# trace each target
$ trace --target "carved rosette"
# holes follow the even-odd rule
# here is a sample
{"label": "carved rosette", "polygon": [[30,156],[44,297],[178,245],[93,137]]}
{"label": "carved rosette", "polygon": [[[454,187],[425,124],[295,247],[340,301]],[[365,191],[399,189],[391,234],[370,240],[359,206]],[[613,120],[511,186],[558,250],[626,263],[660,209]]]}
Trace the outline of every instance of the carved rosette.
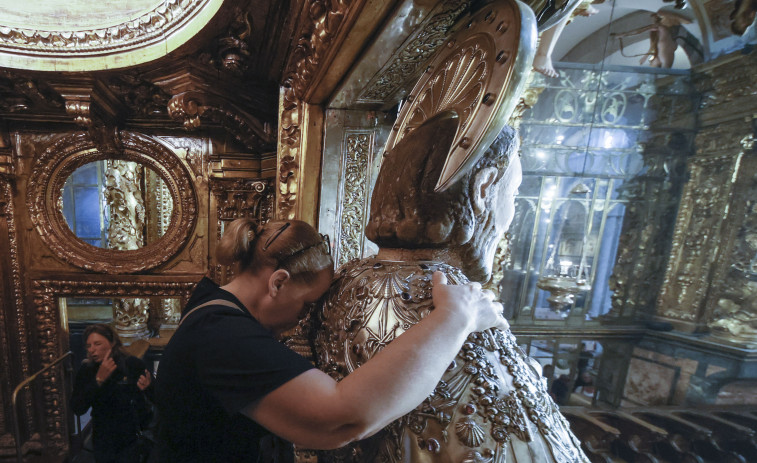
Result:
{"label": "carved rosette", "polygon": [[[86,133],[78,133],[62,137],[48,147],[37,162],[29,180],[26,199],[32,221],[43,240],[57,256],[64,261],[81,268],[97,272],[112,273],[131,273],[140,272],[163,264],[181,250],[197,222],[197,199],[191,175],[179,158],[162,144],[150,137],[122,131],[123,151],[117,155],[98,152]],[[170,192],[173,200],[172,227],[156,241],[139,249],[126,251],[100,249],[79,240],[69,228],[59,208],[62,187],[72,172],[86,163],[113,158],[136,162],[150,168],[162,178]]]}
{"label": "carved rosette", "polygon": [[342,164],[342,169],[344,176],[342,187],[342,197],[338,246],[336,252],[336,262],[337,268],[350,260],[362,257],[364,233],[368,204],[369,169],[372,157],[373,133],[357,133],[353,132],[346,135]]}
{"label": "carved rosette", "polygon": [[[523,354],[509,331],[490,330],[471,334],[431,395],[413,411],[369,439],[334,452],[322,452],[324,461],[387,462],[447,462],[488,461],[496,463],[533,461],[556,462],[588,462],[567,423],[548,394],[545,381],[530,359]],[[467,283],[467,279],[460,270],[445,264],[433,262],[393,262],[372,258],[351,262],[341,268],[324,305],[315,339],[318,367],[339,380],[367,361],[398,336],[422,319],[433,309],[431,297],[431,274],[437,270],[444,272],[451,284]]]}

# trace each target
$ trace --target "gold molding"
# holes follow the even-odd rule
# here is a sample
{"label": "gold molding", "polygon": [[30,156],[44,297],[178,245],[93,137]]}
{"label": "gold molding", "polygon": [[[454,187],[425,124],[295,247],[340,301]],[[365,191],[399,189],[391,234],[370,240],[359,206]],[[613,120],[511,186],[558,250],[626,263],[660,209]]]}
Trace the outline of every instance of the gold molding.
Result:
{"label": "gold molding", "polygon": [[[8,181],[0,177],[0,220],[4,220],[7,228],[8,254],[4,258],[8,259],[10,270],[10,275],[3,275],[10,283],[11,294],[3,294],[8,307],[12,307],[14,311],[7,314],[13,314],[14,322],[13,327],[18,334],[16,341],[19,371],[23,378],[32,375],[29,361],[30,353],[27,335],[28,331],[23,297],[21,271],[18,252],[19,246],[14,202],[13,185]],[[32,404],[31,395],[25,392],[21,397],[24,408],[27,428],[32,430]],[[9,329],[8,320],[3,318],[6,312],[0,309],[3,313],[0,317],[0,325],[3,329],[1,349],[9,348],[7,334],[14,331]],[[12,388],[10,383],[13,377],[9,362],[4,370],[3,381],[10,392]],[[8,355],[9,351],[4,351],[4,355]],[[7,362],[4,357],[3,362]]]}
{"label": "gold molding", "polygon": [[[278,172],[275,216],[280,219],[299,219],[316,226],[317,220],[321,164],[324,112],[320,106],[308,104],[299,100],[292,100],[293,92],[282,88],[279,109],[279,137],[277,155]],[[303,178],[303,173],[307,173],[308,179]]]}
{"label": "gold molding", "polygon": [[50,30],[4,26],[0,24],[0,67],[47,71],[87,71],[125,67],[144,63],[164,56],[181,46],[207,25],[224,4],[224,0],[167,0],[158,3],[153,9],[132,20],[88,30]]}
{"label": "gold molding", "polygon": [[373,157],[373,131],[348,131],[345,135],[341,162],[343,175],[341,194],[341,205],[339,215],[339,235],[336,239],[335,262],[337,268],[351,260],[361,258],[363,254],[365,226],[370,205],[368,201],[370,194],[370,168]]}
{"label": "gold molding", "polygon": [[219,122],[239,141],[249,149],[255,152],[268,151],[273,147],[275,140],[270,124],[255,117],[242,110],[236,105],[219,97],[204,92],[194,91],[186,91],[173,96],[168,104],[168,114],[175,120],[180,121],[187,130],[193,130],[201,126],[201,119],[208,119]]}
{"label": "gold molding", "polygon": [[[164,145],[150,137],[128,132],[120,132],[124,150],[116,155],[98,152],[86,133],[77,133],[63,137],[52,143],[39,158],[29,180],[26,200],[31,219],[42,239],[58,257],[64,261],[81,268],[97,272],[112,273],[134,273],[153,268],[166,262],[182,249],[197,223],[197,199],[191,175],[179,158]],[[70,229],[58,206],[62,188],[66,180],[75,169],[87,163],[108,158],[125,159],[143,164],[155,171],[163,180],[170,191],[174,205],[172,227],[155,242],[136,250],[122,251],[97,248],[77,238]]]}

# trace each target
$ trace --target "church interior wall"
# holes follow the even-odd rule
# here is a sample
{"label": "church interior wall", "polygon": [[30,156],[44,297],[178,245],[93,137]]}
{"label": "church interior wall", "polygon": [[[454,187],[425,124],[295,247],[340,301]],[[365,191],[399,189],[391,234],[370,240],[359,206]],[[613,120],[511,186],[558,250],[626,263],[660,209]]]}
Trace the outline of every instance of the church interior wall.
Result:
{"label": "church interior wall", "polygon": [[[72,114],[26,118],[22,105],[12,111],[10,93],[5,90],[0,138],[0,372],[0,449],[12,449],[11,394],[15,385],[67,351],[89,317],[112,311],[114,321],[120,315],[134,339],[149,333],[153,348],[159,351],[194,283],[205,273],[220,283],[228,280],[232,271],[216,263],[212,252],[226,223],[238,217],[305,217],[331,236],[336,264],[375,253],[376,247],[363,236],[371,193],[399,105],[408,92],[408,84],[424,70],[422,65],[449,33],[456,17],[471,2],[401,3],[389,13],[386,25],[362,51],[363,57],[319,89],[307,87],[306,71],[279,95],[278,149],[253,151],[238,139],[241,131],[204,119],[199,131],[188,133],[179,128],[181,120],[132,118],[120,124],[121,137],[98,139],[95,132],[73,124]],[[626,91],[646,94],[654,121],[639,122],[639,169],[618,193],[625,205],[615,258],[606,269],[606,303],[587,319],[586,297],[570,302],[565,316],[549,308],[547,291],[531,288],[532,297],[514,298],[510,287],[495,282],[521,348],[543,366],[551,365],[574,384],[582,367],[590,368],[596,388],[576,397],[566,408],[595,406],[628,409],[754,405],[757,376],[757,249],[755,213],[757,166],[754,143],[757,100],[757,53],[742,53],[727,27],[732,1],[692,2],[698,21],[696,35],[703,43],[707,62],[671,72],[635,68],[630,72],[653,76],[654,89]],[[86,259],[65,253],[70,237],[53,235],[38,211],[57,208],[48,201],[36,210],[29,191],[45,192],[36,180],[56,174],[38,162],[62,151],[73,157],[95,146],[100,150],[131,139],[148,159],[164,159],[185,174],[176,176],[173,200],[189,195],[187,228],[164,247],[152,247],[125,270],[116,268],[114,254],[90,249]],[[66,392],[65,374],[53,373],[18,398],[26,448],[64,450],[74,423],[64,407]],[[67,299],[92,297],[129,301],[115,309],[107,305],[74,320],[67,317]],[[559,52],[568,61],[585,59],[587,46],[576,45]],[[500,278],[514,267],[505,252],[511,243],[504,242],[499,262]],[[595,64],[565,62],[566,74],[597,68]],[[194,69],[181,85],[207,78],[206,72]],[[530,85],[560,90],[560,83],[536,79]],[[409,37],[401,35],[424,21],[430,28]],[[553,317],[533,317],[534,300]],[[544,201],[538,192],[527,197],[525,189],[520,201]],[[236,109],[257,107],[245,95]],[[306,95],[321,95],[309,113]],[[271,113],[270,97],[260,104],[262,115]],[[318,43],[318,48],[340,43],[340,39]],[[211,88],[216,76],[197,87]],[[599,73],[622,69],[608,64]],[[220,108],[208,99],[201,107]],[[176,89],[159,103],[165,107]],[[34,79],[13,80],[17,86]],[[533,178],[545,173],[534,168]]]}

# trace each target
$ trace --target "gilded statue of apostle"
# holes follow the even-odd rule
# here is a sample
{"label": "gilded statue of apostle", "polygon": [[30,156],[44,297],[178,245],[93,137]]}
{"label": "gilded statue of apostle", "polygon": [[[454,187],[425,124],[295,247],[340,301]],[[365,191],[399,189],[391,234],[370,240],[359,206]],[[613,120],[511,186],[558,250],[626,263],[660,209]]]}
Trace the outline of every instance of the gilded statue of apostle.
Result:
{"label": "gilded statue of apostle", "polygon": [[[471,169],[444,191],[434,190],[460,120],[454,111],[437,114],[407,135],[385,156],[374,192],[366,235],[381,248],[375,257],[350,262],[340,269],[315,326],[315,348],[318,367],[340,380],[433,310],[431,295],[431,273],[440,269],[451,283],[489,280],[495,249],[513,217],[515,195],[521,180],[517,133],[507,126]],[[434,392],[413,411],[370,438],[338,451],[321,453],[318,461],[363,462],[587,462],[579,443],[548,393],[538,364],[524,355],[509,331],[490,330],[472,334],[439,382]]]}

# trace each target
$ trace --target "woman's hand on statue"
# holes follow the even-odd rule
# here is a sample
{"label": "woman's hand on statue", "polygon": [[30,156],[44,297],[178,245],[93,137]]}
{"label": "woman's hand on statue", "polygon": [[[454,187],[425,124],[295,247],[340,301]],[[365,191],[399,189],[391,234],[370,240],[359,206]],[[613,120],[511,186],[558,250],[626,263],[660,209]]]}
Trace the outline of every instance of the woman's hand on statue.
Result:
{"label": "woman's hand on statue", "polygon": [[470,331],[481,331],[491,328],[508,329],[509,325],[503,315],[503,308],[501,304],[495,301],[495,296],[493,292],[488,290],[483,290],[481,284],[476,282],[460,285],[448,285],[446,277],[443,273],[437,271],[432,276],[432,297],[436,311],[440,309],[469,323]]}
{"label": "woman's hand on statue", "polygon": [[109,351],[105,358],[100,365],[95,376],[95,379],[98,384],[99,385],[108,379],[116,369],[117,366],[112,357],[112,353]]}

